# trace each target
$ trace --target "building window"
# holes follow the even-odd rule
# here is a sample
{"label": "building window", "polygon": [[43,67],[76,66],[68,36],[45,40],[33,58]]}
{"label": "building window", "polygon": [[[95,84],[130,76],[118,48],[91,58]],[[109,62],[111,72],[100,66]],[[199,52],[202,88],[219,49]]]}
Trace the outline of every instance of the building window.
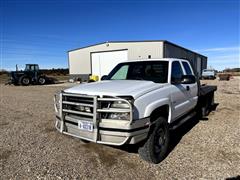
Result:
{"label": "building window", "polygon": [[151,59],[151,55],[148,55],[148,59]]}

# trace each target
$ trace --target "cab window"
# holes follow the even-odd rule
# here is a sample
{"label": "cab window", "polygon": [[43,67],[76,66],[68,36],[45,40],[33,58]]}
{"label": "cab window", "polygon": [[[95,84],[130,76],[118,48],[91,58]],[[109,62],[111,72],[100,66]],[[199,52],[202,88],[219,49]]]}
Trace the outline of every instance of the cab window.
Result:
{"label": "cab window", "polygon": [[34,71],[35,70],[35,66],[33,65],[31,65],[30,68],[31,71]]}
{"label": "cab window", "polygon": [[189,65],[187,62],[182,62],[184,68],[186,73],[186,75],[193,75],[193,74]]}
{"label": "cab window", "polygon": [[182,67],[181,66],[179,62],[178,61],[174,61],[173,63],[172,61],[172,71],[171,78],[171,82],[176,83],[174,82],[179,82],[181,79],[183,75]]}

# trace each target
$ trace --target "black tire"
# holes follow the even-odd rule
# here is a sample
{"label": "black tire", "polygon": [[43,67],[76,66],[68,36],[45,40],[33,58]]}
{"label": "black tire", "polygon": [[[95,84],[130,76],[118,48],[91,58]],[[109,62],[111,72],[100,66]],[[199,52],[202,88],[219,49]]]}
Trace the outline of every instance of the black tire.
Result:
{"label": "black tire", "polygon": [[161,162],[166,156],[168,154],[170,137],[169,133],[169,129],[168,124],[166,119],[162,117],[159,117],[156,121],[153,128],[152,129],[149,133],[149,137],[148,138],[143,146],[139,148],[138,152],[141,158],[151,163],[157,164]]}
{"label": "black tire", "polygon": [[38,80],[38,84],[43,85],[46,83],[46,78],[44,77],[39,77]]}
{"label": "black tire", "polygon": [[19,81],[20,81],[20,84],[24,86],[26,86],[30,85],[31,81],[29,77],[26,76],[22,76]]}

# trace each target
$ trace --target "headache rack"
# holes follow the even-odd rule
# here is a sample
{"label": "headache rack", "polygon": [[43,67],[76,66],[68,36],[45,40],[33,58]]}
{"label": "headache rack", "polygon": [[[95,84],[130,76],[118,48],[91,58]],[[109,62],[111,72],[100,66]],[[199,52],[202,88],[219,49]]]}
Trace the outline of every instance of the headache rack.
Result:
{"label": "headache rack", "polygon": [[[99,134],[100,128],[99,130],[99,125],[102,121],[102,123],[112,121],[114,122],[119,121],[125,121],[124,124],[131,124],[133,119],[132,108],[132,104],[128,100],[118,97],[111,96],[103,97],[94,96],[88,95],[65,93],[64,92],[60,94],[60,102],[59,113],[61,122],[61,126],[60,131],[66,134],[88,140],[101,143],[101,139]],[[109,113],[129,113],[129,119],[123,120],[110,119],[105,115]],[[78,125],[79,121],[83,121],[88,122],[93,124],[93,131],[91,132],[79,130]],[[129,108],[113,108],[108,105],[115,102],[121,102],[127,104]]]}

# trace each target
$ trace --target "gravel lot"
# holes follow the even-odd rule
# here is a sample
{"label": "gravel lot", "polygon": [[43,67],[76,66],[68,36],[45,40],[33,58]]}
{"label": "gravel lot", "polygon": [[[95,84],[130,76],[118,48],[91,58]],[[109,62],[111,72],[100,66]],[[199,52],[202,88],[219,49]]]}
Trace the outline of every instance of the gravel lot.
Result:
{"label": "gravel lot", "polygon": [[136,151],[135,146],[126,146],[119,148],[91,143],[86,144],[75,138],[60,134],[54,129],[54,120],[53,93],[65,87],[61,85],[57,86],[41,86],[17,87],[0,85],[0,179],[76,179],[185,179],[199,178],[208,179],[223,179],[240,175],[240,116],[239,112],[240,108],[240,92],[239,87],[240,79],[235,78],[227,82],[215,80],[204,81],[205,83],[218,85],[218,90],[216,94],[216,101],[219,105],[216,110],[210,114],[207,121],[199,121],[188,122],[179,129],[173,132],[171,136],[172,140],[172,149],[167,158],[161,163],[157,165],[149,164],[140,159]]}

